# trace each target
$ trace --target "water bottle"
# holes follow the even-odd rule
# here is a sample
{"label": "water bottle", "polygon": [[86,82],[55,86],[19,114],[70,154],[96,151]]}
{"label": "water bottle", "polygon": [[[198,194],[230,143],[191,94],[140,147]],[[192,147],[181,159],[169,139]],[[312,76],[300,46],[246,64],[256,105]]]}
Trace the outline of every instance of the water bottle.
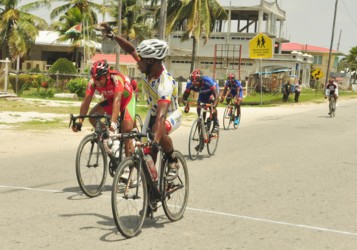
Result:
{"label": "water bottle", "polygon": [[144,159],[146,163],[150,173],[153,180],[156,181],[157,179],[157,171],[153,160],[150,154],[145,154],[144,157]]}
{"label": "water bottle", "polygon": [[114,140],[112,144],[111,150],[112,150],[113,155],[117,158],[119,158],[119,154],[120,142],[119,140]]}

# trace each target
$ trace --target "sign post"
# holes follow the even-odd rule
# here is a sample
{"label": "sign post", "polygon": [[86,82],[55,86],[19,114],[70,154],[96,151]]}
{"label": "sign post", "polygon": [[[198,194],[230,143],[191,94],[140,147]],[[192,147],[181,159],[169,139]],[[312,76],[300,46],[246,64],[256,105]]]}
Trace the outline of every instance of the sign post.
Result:
{"label": "sign post", "polygon": [[249,42],[249,54],[250,58],[255,59],[260,59],[260,72],[261,70],[260,77],[260,82],[261,102],[261,106],[262,104],[262,59],[265,58],[272,58],[273,56],[273,46],[271,38],[262,33],[259,33],[259,34],[252,38]]}

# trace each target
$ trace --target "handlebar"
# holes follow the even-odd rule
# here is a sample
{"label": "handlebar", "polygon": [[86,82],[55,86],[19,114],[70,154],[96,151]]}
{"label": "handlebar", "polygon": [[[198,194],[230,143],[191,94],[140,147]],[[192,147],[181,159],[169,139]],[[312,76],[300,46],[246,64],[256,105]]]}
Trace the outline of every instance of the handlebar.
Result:
{"label": "handlebar", "polygon": [[105,113],[103,114],[85,115],[79,115],[75,116],[72,114],[70,114],[70,117],[69,128],[76,123],[76,120],[82,118],[93,118],[97,120],[97,121],[103,118],[105,118],[106,121],[105,122],[108,127],[110,123],[110,121],[111,115]]}

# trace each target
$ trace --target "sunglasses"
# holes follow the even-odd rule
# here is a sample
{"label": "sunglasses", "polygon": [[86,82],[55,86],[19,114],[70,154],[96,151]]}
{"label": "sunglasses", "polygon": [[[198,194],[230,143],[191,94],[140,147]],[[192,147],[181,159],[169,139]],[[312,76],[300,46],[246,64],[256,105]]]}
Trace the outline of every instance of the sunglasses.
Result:
{"label": "sunglasses", "polygon": [[97,77],[92,77],[94,80],[99,81],[105,77],[106,76],[101,76]]}

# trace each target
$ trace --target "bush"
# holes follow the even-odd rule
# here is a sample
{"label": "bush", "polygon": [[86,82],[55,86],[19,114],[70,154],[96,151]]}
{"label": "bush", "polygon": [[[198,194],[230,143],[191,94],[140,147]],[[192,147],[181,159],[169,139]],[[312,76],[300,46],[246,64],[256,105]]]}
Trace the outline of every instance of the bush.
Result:
{"label": "bush", "polygon": [[88,82],[89,81],[85,78],[75,78],[77,79],[73,79],[68,82],[67,87],[70,92],[73,93],[77,94],[78,97],[84,97]]}
{"label": "bush", "polygon": [[56,74],[57,72],[67,74],[75,74],[77,73],[77,69],[76,68],[73,64],[72,62],[65,58],[60,58],[50,67],[49,72],[49,73]]}

